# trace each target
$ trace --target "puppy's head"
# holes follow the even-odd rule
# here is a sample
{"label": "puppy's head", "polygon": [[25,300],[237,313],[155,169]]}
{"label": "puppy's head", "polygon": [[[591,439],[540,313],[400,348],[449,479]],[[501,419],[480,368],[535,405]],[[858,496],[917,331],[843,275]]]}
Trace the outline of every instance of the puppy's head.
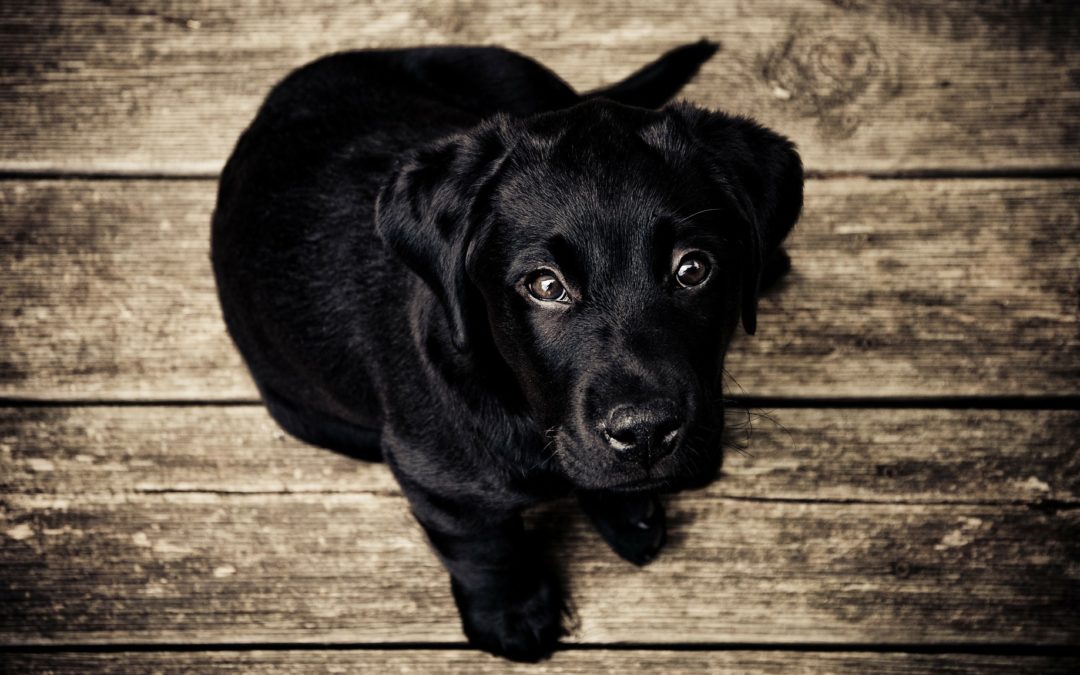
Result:
{"label": "puppy's head", "polygon": [[749,121],[681,104],[656,112],[595,100],[569,109],[518,120],[500,117],[414,156],[380,195],[376,223],[382,238],[433,290],[446,312],[454,345],[467,352],[478,330],[488,331],[501,359],[510,368],[536,422],[553,438],[556,458],[568,478],[581,488],[627,490],[673,488],[711,478],[721,462],[720,377],[724,353],[740,318],[747,332],[754,332],[758,285],[763,263],[797,221],[802,201],[802,167],[791,142]]}

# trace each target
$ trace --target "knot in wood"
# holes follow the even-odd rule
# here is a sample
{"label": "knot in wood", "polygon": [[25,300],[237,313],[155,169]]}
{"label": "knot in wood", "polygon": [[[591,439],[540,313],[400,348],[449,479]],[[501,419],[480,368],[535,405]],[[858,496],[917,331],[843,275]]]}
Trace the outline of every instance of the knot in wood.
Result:
{"label": "knot in wood", "polygon": [[889,62],[883,55],[875,39],[870,34],[856,35],[825,33],[814,34],[794,25],[786,41],[766,54],[762,61],[762,74],[772,91],[784,93],[783,100],[789,100],[803,116],[817,117],[824,137],[845,138],[854,134],[860,125],[864,109],[871,112],[881,103],[899,94],[900,85]]}

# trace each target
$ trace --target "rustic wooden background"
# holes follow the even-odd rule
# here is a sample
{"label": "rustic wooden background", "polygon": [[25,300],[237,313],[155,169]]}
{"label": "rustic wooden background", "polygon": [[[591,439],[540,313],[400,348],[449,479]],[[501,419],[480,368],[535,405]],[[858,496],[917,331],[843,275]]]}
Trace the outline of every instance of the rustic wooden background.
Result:
{"label": "rustic wooden background", "polygon": [[[57,0],[0,3],[0,654],[10,672],[246,671],[569,672],[641,670],[711,672],[1076,672],[1080,667],[1080,156],[1080,13],[1073,2],[892,2],[869,0],[422,2]],[[615,558],[568,503],[545,507],[535,517],[571,581],[575,614],[567,648],[541,667],[515,667],[465,648],[445,578],[384,467],[356,463],[287,439],[270,423],[222,327],[208,262],[208,227],[217,171],[268,88],[292,68],[323,53],[350,48],[451,43],[501,44],[537,57],[582,90],[618,79],[672,46],[704,36],[723,46],[684,95],[696,102],[753,116],[798,140],[809,174],[805,215],[790,243],[796,270],[762,308],[758,336],[738,343],[730,359],[734,392],[760,411],[746,455],[733,454],[720,483],[670,502],[671,542],[661,559],[641,571]]]}

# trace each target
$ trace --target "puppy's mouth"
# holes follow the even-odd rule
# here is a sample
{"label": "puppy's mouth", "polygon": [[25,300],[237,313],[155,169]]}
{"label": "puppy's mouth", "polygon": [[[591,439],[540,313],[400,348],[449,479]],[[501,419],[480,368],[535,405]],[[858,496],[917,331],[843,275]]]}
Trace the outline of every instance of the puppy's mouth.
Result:
{"label": "puppy's mouth", "polygon": [[555,457],[565,477],[577,488],[587,490],[606,490],[619,493],[670,492],[705,485],[717,475],[722,459],[720,440],[697,435],[694,443],[685,443],[669,455],[647,467],[613,458],[595,443],[579,440],[564,428],[559,428],[554,437]]}
{"label": "puppy's mouth", "polygon": [[677,487],[676,480],[668,477],[647,477],[642,479],[629,481],[624,483],[617,483],[603,488],[611,491],[625,493],[665,491],[672,488]]}

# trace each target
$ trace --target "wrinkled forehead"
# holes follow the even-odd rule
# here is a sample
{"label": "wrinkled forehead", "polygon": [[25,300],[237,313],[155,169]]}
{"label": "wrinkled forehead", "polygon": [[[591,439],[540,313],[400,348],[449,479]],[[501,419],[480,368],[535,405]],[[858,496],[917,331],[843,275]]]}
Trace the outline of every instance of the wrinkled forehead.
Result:
{"label": "wrinkled forehead", "polygon": [[[508,159],[492,203],[501,248],[514,261],[550,262],[551,254],[575,259],[601,273],[604,268],[646,270],[659,249],[669,248],[675,240],[715,218],[698,217],[717,214],[725,199],[702,177],[682,166],[672,166],[660,152],[636,135],[588,138],[580,134],[565,134],[532,147],[522,143]],[[699,234],[718,233],[712,226]]]}
{"label": "wrinkled forehead", "polygon": [[587,267],[598,273],[609,265],[627,266],[647,255],[657,217],[668,209],[665,186],[649,181],[646,174],[625,169],[603,168],[589,161],[576,165],[565,161],[528,164],[507,172],[495,209],[498,227],[510,260],[520,264],[577,261],[574,267]]}
{"label": "wrinkled forehead", "polygon": [[523,235],[554,231],[569,237],[584,229],[591,236],[625,236],[628,224],[645,222],[659,212],[673,207],[668,175],[659,167],[626,166],[626,162],[605,164],[584,158],[579,162],[558,157],[558,161],[517,162],[506,171],[495,205],[498,214],[521,229]]}

